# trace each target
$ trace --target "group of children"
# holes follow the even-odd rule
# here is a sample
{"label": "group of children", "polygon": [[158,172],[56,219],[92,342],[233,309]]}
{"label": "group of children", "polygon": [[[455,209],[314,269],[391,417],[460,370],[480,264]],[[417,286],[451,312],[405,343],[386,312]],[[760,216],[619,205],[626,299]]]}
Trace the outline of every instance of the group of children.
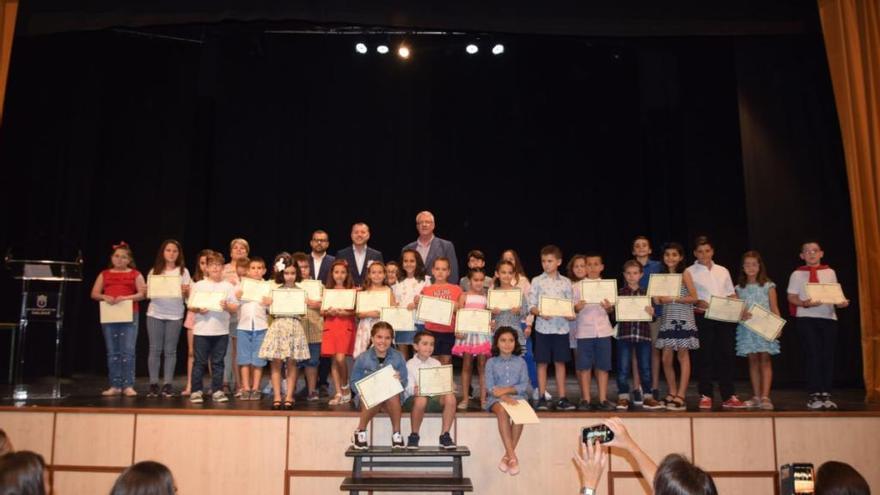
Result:
{"label": "group of children", "polygon": [[[481,409],[492,410],[502,397],[495,389],[515,388],[518,395],[536,387],[534,405],[537,410],[627,410],[632,404],[648,410],[686,410],[685,396],[691,373],[690,351],[698,349],[699,409],[712,409],[716,375],[723,408],[774,408],[770,398],[772,371],[770,356],[779,353],[779,343],[762,338],[742,325],[704,317],[711,296],[736,298],[763,306],[779,316],[777,293],[758,251],[745,252],[735,285],[727,269],[713,262],[714,248],[706,237],[697,238],[693,252],[696,262],[686,266],[684,247],[674,242],[663,245],[661,261],[652,260],[649,240],[640,236],[632,242],[632,259],[623,265],[620,296],[645,295],[651,273],[681,273],[683,281],[678,296],[654,298],[646,311],[654,321],[612,323],[613,304],[607,300],[595,305],[582,301],[577,281],[603,278],[603,256],[592,253],[570,257],[565,276],[560,273],[563,259],[560,249],[551,245],[540,250],[542,274],[528,281],[516,251],[506,250],[490,275],[485,269],[485,256],[477,250],[468,254],[468,274],[456,284],[448,280],[451,266],[447,258],[438,258],[430,268],[430,277],[417,250],[403,250],[400,262],[371,262],[362,287],[355,287],[348,264],[335,259],[323,287],[387,292],[390,304],[415,311],[421,295],[453,300],[455,308],[487,309],[487,289],[521,289],[521,305],[505,310],[492,309],[492,333],[456,332],[454,320],[447,325],[416,320],[414,329],[391,329],[387,349],[403,363],[417,367],[424,363],[428,346],[439,364],[449,364],[453,355],[462,358],[459,409],[468,409],[472,378],[476,371]],[[270,364],[274,409],[292,409],[299,370],[304,370],[308,400],[317,400],[317,371],[320,357],[330,358],[334,389],[331,406],[352,401],[351,385],[376,361],[381,367],[385,356],[378,356],[377,333],[385,339],[379,312],[321,307],[321,301],[308,299],[306,315],[293,317],[269,315],[270,295],[258,301],[241,301],[243,279],[262,281],[268,271],[276,287],[295,288],[309,275],[309,258],[305,253],[280,253],[269,268],[260,257],[249,257],[249,244],[240,238],[230,244],[231,263],[226,264],[222,254],[209,250],[200,251],[194,276],[185,269],[181,244],[171,239],[162,243],[146,280],[135,268],[131,249],[125,242],[114,246],[109,267],[97,276],[91,298],[111,304],[130,299],[134,302],[132,322],[102,324],[107,347],[110,385],[103,395],[134,395],[134,345],[137,333],[139,301],[145,299],[149,276],[180,275],[182,297],[151,299],[146,314],[150,345],[149,363],[150,395],[173,396],[172,381],[181,326],[186,328],[191,357],[185,394],[195,403],[203,401],[203,376],[210,369],[212,398],[220,403],[229,399],[224,388],[234,361],[239,373],[239,400],[259,400],[263,367]],[[815,303],[806,296],[805,283],[837,281],[833,270],[821,264],[823,253],[817,241],[803,243],[800,256],[806,263],[791,274],[787,298],[808,358],[809,409],[837,408],[831,398],[832,352],[836,336],[835,305]],[[518,356],[522,354],[525,383],[506,383],[512,375],[501,373],[489,357],[503,355],[498,340],[501,329],[509,329]],[[735,355],[748,357],[753,398],[742,402],[735,394],[732,377]],[[541,315],[540,297],[571,299],[575,314],[569,318]],[[566,364],[573,360],[582,394],[577,406],[565,395]],[[223,293],[219,308],[186,307],[187,297],[198,292]],[[613,340],[617,340],[617,403],[612,403],[607,395]],[[401,368],[400,375],[415,406],[426,402],[411,391],[418,388]],[[551,364],[558,398],[551,404],[547,391]],[[669,389],[663,397],[658,391],[661,366]],[[598,399],[592,402],[591,383],[594,374],[598,387]],[[158,371],[164,355],[165,372],[161,389]],[[519,434],[515,428],[508,432],[512,446]],[[445,397],[442,404],[445,422],[450,402]],[[281,384],[285,367],[287,388]],[[752,316],[744,310],[743,321]]]}

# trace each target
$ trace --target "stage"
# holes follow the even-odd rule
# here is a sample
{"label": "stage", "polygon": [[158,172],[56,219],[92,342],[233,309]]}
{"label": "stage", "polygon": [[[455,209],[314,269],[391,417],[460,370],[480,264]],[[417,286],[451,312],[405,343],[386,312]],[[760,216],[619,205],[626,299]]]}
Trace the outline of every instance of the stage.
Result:
{"label": "stage", "polygon": [[[9,401],[0,402],[0,426],[8,432],[16,448],[39,451],[51,466],[55,494],[106,493],[119,472],[132,462],[148,459],[160,460],[173,470],[181,494],[201,493],[230,494],[338,494],[341,480],[352,471],[351,460],[344,456],[357,415],[350,406],[329,407],[324,399],[314,403],[297,401],[294,412],[272,411],[269,400],[192,405],[185,398],[104,398],[97,395],[101,380],[95,376],[63,389],[72,396],[60,401],[34,401],[17,406]],[[523,472],[515,478],[499,472],[496,467],[502,451],[494,416],[473,408],[458,415],[452,432],[458,444],[469,447],[473,455],[464,459],[464,475],[474,481],[475,493],[576,493],[578,481],[570,460],[581,428],[609,415],[621,416],[635,439],[655,461],[672,452],[684,453],[713,475],[721,493],[776,494],[778,466],[789,462],[811,462],[817,466],[830,458],[853,464],[873,486],[880,486],[880,443],[865,440],[880,438],[880,408],[863,404],[860,391],[851,389],[834,394],[842,409],[832,412],[806,412],[801,390],[774,391],[777,411],[699,412],[692,393],[688,412],[546,412],[538,413],[542,424],[526,426],[518,451]],[[600,493],[645,494],[633,463],[614,450]],[[386,417],[379,417],[370,428],[371,444],[390,445],[390,425]],[[422,427],[422,445],[436,444],[440,426],[438,415],[429,415]],[[406,416],[402,428],[405,435],[410,431]]]}

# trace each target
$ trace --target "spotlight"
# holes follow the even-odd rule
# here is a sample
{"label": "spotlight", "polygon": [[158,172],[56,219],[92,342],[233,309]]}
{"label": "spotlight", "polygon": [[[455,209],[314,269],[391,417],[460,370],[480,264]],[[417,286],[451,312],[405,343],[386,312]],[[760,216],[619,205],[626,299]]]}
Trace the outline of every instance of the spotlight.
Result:
{"label": "spotlight", "polygon": [[468,44],[466,47],[466,52],[471,55],[476,54],[479,50],[478,46],[474,44]]}
{"label": "spotlight", "polygon": [[495,55],[499,55],[504,53],[505,49],[504,45],[499,43],[493,46],[492,50],[492,54]]}
{"label": "spotlight", "polygon": [[401,45],[398,49],[398,53],[399,57],[403,59],[407,59],[410,57],[411,53],[410,49],[405,45]]}
{"label": "spotlight", "polygon": [[363,43],[357,43],[355,47],[357,53],[362,54],[366,54],[368,50],[366,45]]}
{"label": "spotlight", "polygon": [[378,53],[383,54],[387,54],[389,51],[389,49],[387,45],[381,44],[379,45],[378,45],[376,49]]}

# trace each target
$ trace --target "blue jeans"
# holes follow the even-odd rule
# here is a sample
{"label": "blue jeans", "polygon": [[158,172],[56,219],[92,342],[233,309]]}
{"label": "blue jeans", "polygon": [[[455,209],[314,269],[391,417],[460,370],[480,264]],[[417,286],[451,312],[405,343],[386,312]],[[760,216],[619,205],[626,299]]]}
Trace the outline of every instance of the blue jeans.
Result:
{"label": "blue jeans", "polygon": [[618,372],[616,377],[619,394],[629,393],[630,390],[628,381],[631,373],[631,366],[632,352],[636,353],[639,375],[642,383],[645,387],[649,387],[652,382],[651,365],[651,341],[645,341],[635,342],[628,340],[618,340]]}
{"label": "blue jeans", "polygon": [[203,378],[209,359],[211,364],[211,375],[212,391],[216,392],[222,389],[224,373],[224,359],[227,353],[229,335],[207,336],[195,335],[193,340],[194,354],[194,363],[192,373],[192,381],[191,388],[192,392],[202,391],[203,387]]}
{"label": "blue jeans", "polygon": [[134,313],[133,322],[101,324],[106,345],[110,387],[122,389],[134,386],[135,374],[135,353],[138,328],[138,314]]}
{"label": "blue jeans", "polygon": [[[529,378],[533,389],[538,389],[537,369],[533,351],[533,340],[531,336],[525,338],[526,344],[525,351],[522,356],[526,362]],[[521,323],[524,331],[525,324]]]}

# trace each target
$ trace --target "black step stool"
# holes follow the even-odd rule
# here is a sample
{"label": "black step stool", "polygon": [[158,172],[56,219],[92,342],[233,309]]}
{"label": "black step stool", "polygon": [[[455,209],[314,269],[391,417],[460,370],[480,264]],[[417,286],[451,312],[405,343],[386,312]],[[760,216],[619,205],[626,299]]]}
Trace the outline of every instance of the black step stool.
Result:
{"label": "black step stool", "polygon": [[[421,447],[416,450],[394,449],[388,446],[378,446],[363,450],[357,450],[350,446],[345,455],[353,458],[352,476],[344,479],[340,491],[348,491],[350,495],[356,495],[363,491],[379,492],[386,491],[409,492],[449,492],[456,495],[474,491],[471,479],[463,477],[462,458],[470,455],[469,448],[461,446],[449,450],[438,447]],[[450,473],[436,472],[424,473],[401,471],[366,471],[362,469],[375,467],[388,468],[436,467],[450,468]],[[414,458],[428,458],[431,460],[408,461]],[[452,458],[449,460],[436,460],[439,458]]]}

